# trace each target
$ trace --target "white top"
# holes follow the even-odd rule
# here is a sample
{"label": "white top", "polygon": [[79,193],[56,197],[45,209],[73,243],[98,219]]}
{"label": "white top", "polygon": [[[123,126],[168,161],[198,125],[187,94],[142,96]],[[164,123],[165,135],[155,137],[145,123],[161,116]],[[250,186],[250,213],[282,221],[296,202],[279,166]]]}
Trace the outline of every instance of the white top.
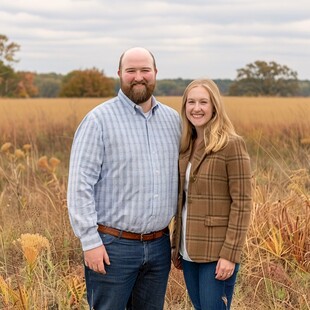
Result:
{"label": "white top", "polygon": [[188,193],[187,195],[188,189],[189,177],[191,168],[191,164],[189,161],[186,171],[184,184],[185,202],[182,211],[182,218],[181,237],[181,242],[180,249],[179,251],[182,256],[184,260],[191,261],[192,261],[188,255],[186,248],[186,230],[187,210],[187,199]]}

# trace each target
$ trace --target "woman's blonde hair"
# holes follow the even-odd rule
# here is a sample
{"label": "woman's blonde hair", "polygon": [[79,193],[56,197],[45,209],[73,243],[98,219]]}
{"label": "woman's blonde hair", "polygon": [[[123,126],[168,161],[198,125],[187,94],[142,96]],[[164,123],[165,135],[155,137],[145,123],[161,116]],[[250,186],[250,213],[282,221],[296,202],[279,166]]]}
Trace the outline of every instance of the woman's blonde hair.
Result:
{"label": "woman's blonde hair", "polygon": [[213,115],[209,122],[205,125],[204,132],[205,151],[209,153],[218,151],[227,145],[228,142],[231,137],[238,136],[235,131],[234,127],[231,122],[226,113],[219,90],[216,84],[211,79],[198,79],[191,82],[186,88],[183,95],[182,102],[181,116],[182,118],[183,127],[181,139],[181,153],[185,152],[190,146],[192,140],[196,138],[196,131],[194,126],[190,122],[186,116],[186,104],[189,91],[196,87],[201,86],[207,90],[214,108]]}

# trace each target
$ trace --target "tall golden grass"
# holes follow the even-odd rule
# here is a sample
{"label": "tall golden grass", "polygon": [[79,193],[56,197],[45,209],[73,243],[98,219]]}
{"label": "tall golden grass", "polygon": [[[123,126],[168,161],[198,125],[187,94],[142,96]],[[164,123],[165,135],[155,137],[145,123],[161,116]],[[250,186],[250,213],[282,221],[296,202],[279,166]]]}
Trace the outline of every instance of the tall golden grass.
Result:
{"label": "tall golden grass", "polygon": [[[68,220],[66,201],[66,192],[69,154],[73,135],[80,121],[89,110],[106,99],[46,99],[0,100],[0,309],[87,309],[85,298],[85,285],[81,268],[82,260],[79,242],[74,236]],[[233,302],[232,309],[310,309],[310,134],[310,98],[243,98],[225,97],[224,101],[229,115],[240,134],[245,138],[252,161],[254,199],[252,216]],[[181,272],[172,268],[167,290],[165,309],[191,309]],[[164,97],[159,99],[179,111],[181,107],[181,97]]]}

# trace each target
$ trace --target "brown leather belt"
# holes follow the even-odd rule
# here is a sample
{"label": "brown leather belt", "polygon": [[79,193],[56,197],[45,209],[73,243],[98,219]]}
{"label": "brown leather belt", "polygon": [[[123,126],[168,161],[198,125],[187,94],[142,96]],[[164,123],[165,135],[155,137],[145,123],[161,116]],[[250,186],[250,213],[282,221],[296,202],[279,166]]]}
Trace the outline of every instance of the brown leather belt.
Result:
{"label": "brown leather belt", "polygon": [[161,230],[155,232],[144,234],[134,233],[120,230],[110,227],[105,226],[100,224],[98,224],[98,231],[102,233],[104,233],[120,238],[128,239],[132,240],[149,241],[154,240],[161,237],[166,233],[169,233],[169,228],[167,227]]}

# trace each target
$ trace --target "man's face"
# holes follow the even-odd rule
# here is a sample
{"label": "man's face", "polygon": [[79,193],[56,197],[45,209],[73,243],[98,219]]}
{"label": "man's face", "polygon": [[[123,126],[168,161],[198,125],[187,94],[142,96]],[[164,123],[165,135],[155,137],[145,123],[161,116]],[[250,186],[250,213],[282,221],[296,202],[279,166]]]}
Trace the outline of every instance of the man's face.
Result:
{"label": "man's face", "polygon": [[118,73],[120,78],[120,82],[121,88],[125,95],[132,101],[137,104],[141,104],[147,102],[152,95],[155,88],[156,82],[156,75],[157,71],[154,67],[153,58],[147,51],[138,49],[140,50],[131,50],[125,53],[123,57],[121,67]]}

